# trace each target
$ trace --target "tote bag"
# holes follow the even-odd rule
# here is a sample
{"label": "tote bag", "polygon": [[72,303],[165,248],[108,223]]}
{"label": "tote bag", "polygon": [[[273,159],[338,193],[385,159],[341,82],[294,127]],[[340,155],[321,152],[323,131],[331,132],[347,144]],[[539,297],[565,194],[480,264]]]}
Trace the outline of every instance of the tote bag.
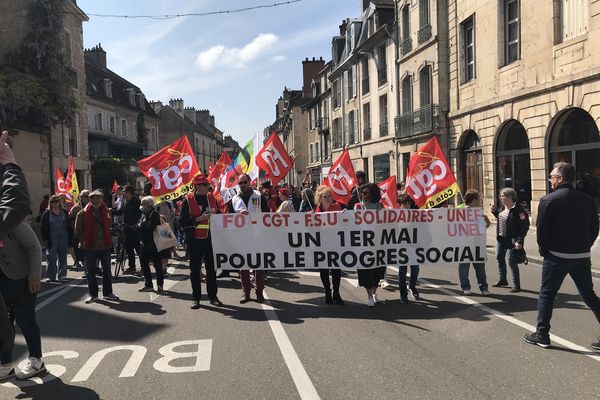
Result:
{"label": "tote bag", "polygon": [[175,247],[178,244],[175,236],[169,224],[167,223],[162,223],[156,227],[153,234],[154,243],[158,252],[161,252],[162,250]]}

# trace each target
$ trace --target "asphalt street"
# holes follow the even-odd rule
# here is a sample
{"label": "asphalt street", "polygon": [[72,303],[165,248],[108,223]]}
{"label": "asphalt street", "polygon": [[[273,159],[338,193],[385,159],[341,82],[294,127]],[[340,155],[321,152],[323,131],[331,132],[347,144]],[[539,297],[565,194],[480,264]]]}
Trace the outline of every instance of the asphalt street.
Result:
{"label": "asphalt street", "polygon": [[[422,266],[420,288],[422,299],[406,305],[400,303],[395,269],[387,268],[392,290],[378,290],[379,297],[386,300],[373,308],[366,307],[366,295],[352,273],[344,276],[341,293],[347,305],[325,305],[319,276],[316,272],[272,273],[267,277],[267,302],[239,304],[240,284],[236,277],[219,279],[219,296],[225,306],[212,308],[203,297],[201,310],[192,310],[188,271],[184,262],[172,262],[164,296],[136,291],[143,285],[138,277],[128,276],[118,278],[113,287],[121,302],[82,303],[88,289],[79,272],[69,271],[70,283],[45,283],[38,300],[38,314],[48,375],[29,381],[11,380],[0,385],[0,399],[413,399],[600,399],[600,354],[592,352],[588,344],[600,335],[600,329],[592,314],[582,302],[568,277],[556,302],[552,324],[553,348],[545,349],[525,343],[521,337],[535,326],[541,268],[537,265],[522,266],[522,293],[510,294],[507,288],[491,288],[491,296],[461,296],[456,265]],[[21,360],[27,356],[23,337],[18,332],[15,359]],[[491,259],[487,264],[488,284],[497,281],[497,263]],[[475,275],[471,269],[471,285],[476,288]]]}

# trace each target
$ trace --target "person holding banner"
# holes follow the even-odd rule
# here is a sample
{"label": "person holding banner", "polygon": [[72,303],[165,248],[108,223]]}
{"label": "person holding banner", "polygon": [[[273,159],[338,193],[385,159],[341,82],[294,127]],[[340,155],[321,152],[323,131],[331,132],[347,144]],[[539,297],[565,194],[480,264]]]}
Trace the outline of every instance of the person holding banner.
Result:
{"label": "person holding banner", "polygon": [[[407,265],[399,266],[398,278],[400,294],[400,299],[402,304],[408,304],[408,290],[416,301],[420,299],[420,295],[416,287],[417,282],[420,271],[420,265],[410,265],[410,276],[409,283],[407,288],[406,282],[408,266]],[[400,194],[397,199],[398,208],[401,209],[419,209],[418,208],[412,199],[408,194]]]}
{"label": "person holding banner", "polygon": [[[246,215],[250,213],[266,212],[270,211],[266,201],[262,201],[261,194],[250,186],[250,179],[247,174],[243,173],[238,176],[238,184],[241,191],[231,199],[231,206],[234,213],[238,213]],[[240,273],[243,293],[239,303],[243,304],[251,300],[250,299],[251,284],[250,279],[250,271],[243,269]],[[253,271],[256,288],[256,298],[259,303],[264,302],[264,298],[263,293],[265,277],[265,271]]]}
{"label": "person holding banner", "polygon": [[190,256],[189,262],[193,301],[191,308],[196,309],[200,308],[201,292],[201,266],[203,259],[205,267],[207,292],[210,304],[216,306],[222,306],[222,302],[217,297],[217,282],[214,264],[210,228],[210,215],[220,213],[216,199],[210,191],[210,183],[205,175],[197,175],[193,180],[195,191],[187,194],[182,203],[180,218],[180,224],[185,229],[187,245]]}
{"label": "person holding banner", "polygon": [[[368,300],[367,305],[371,307],[375,306],[378,301],[376,293],[380,280],[384,279],[386,267],[377,267],[379,268],[365,269],[361,269],[357,270],[359,285],[365,288],[368,295]],[[378,186],[373,183],[365,183],[357,187],[357,191],[360,197],[360,202],[354,205],[354,210],[377,210],[382,208],[380,203],[381,197],[381,192]]]}
{"label": "person holding banner", "polygon": [[524,239],[527,234],[530,225],[528,214],[521,205],[517,203],[517,194],[515,190],[511,188],[503,188],[500,193],[501,206],[497,208],[492,207],[492,212],[497,219],[497,242],[496,253],[499,270],[499,281],[492,287],[508,287],[506,263],[506,253],[508,252],[509,258],[508,262],[512,272],[513,280],[513,286],[509,292],[514,293],[521,292],[519,268],[513,251],[523,249]]}
{"label": "person holding banner", "polygon": [[[339,291],[341,279],[341,271],[338,269],[331,269],[331,284],[329,279],[330,269],[319,269],[320,276],[325,292],[325,298],[326,304],[333,304],[334,300],[339,305],[344,305],[343,299],[341,297]],[[321,185],[317,189],[315,196],[317,206],[314,208],[314,212],[318,213],[325,212],[338,212],[343,210],[340,204],[333,200],[333,194],[331,188],[325,185]],[[333,285],[333,297],[331,291],[331,285]]]}

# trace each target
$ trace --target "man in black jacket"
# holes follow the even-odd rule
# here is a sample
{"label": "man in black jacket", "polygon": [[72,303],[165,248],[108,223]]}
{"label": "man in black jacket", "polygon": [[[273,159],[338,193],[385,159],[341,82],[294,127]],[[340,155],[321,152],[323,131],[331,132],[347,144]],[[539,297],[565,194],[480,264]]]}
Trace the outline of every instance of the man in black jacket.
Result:
{"label": "man in black jacket", "polygon": [[[549,333],[554,300],[567,274],[571,276],[584,302],[594,313],[600,324],[600,300],[593,290],[590,250],[599,233],[599,223],[597,211],[592,198],[574,188],[575,168],[572,164],[560,162],[555,164],[549,178],[553,192],[543,197],[540,201],[537,220],[537,239],[541,255],[544,257],[542,273],[542,282],[539,294],[537,328],[535,333],[525,335],[525,341],[546,348],[550,346]],[[590,344],[593,349],[600,351],[600,337],[597,342]]]}
{"label": "man in black jacket", "polygon": [[123,215],[125,239],[125,246],[128,258],[128,269],[124,271],[124,274],[135,274],[136,270],[135,263],[135,254],[140,254],[140,239],[135,227],[140,219],[142,214],[140,209],[141,203],[139,197],[136,196],[133,186],[127,185],[124,189],[124,194],[125,204],[121,209],[114,211],[114,215]]}
{"label": "man in black jacket", "polygon": [[361,171],[357,171],[355,175],[357,180],[356,185],[352,190],[352,195],[346,207],[349,210],[353,210],[355,205],[355,204],[360,202],[360,200],[358,192],[358,187],[365,183],[366,183],[366,176],[365,172]]}

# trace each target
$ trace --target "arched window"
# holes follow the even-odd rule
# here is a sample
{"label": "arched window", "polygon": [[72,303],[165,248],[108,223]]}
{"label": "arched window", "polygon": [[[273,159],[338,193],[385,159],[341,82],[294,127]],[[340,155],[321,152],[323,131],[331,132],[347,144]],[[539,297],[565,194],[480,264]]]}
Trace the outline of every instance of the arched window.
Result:
{"label": "arched window", "polygon": [[531,200],[531,182],[530,161],[529,140],[525,129],[522,124],[515,120],[513,120],[505,124],[498,135],[496,150],[496,185],[497,191],[505,187],[510,187],[516,190],[518,196],[518,200],[525,208],[529,209]]}

